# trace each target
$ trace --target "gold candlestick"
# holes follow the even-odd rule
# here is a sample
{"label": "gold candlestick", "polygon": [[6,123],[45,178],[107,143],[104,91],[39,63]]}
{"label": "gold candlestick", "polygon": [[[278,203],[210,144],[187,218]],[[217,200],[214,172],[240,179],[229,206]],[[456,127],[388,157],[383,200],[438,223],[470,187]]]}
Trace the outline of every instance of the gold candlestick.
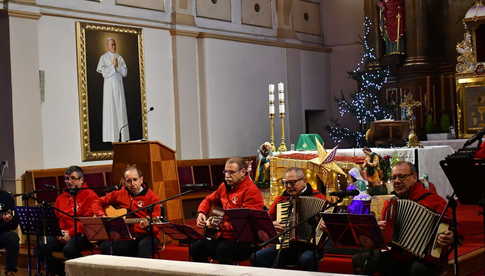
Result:
{"label": "gold candlestick", "polygon": [[409,118],[410,122],[410,132],[408,138],[408,142],[407,146],[410,147],[422,147],[415,132],[415,125],[414,114],[413,109],[417,107],[421,106],[421,102],[417,101],[414,101],[413,96],[409,92],[405,97],[405,98],[404,102],[399,105],[403,108],[406,108],[406,112]]}
{"label": "gold candlestick", "polygon": [[270,123],[270,137],[271,151],[274,152],[276,151],[275,142],[274,144],[275,139],[274,132],[274,121],[275,115],[270,113],[269,115]]}
{"label": "gold candlestick", "polygon": [[279,146],[278,149],[279,152],[283,152],[287,151],[287,148],[285,142],[285,133],[284,129],[285,123],[285,113],[280,113],[281,133],[281,141]]}

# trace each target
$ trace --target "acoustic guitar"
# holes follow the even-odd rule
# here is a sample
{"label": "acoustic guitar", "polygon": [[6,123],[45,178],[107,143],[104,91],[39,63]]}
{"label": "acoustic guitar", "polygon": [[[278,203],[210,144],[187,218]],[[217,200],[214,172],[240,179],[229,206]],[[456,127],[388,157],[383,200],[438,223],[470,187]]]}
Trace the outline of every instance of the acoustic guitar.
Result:
{"label": "acoustic guitar", "polygon": [[[107,217],[120,217],[125,215],[128,213],[128,209],[124,208],[116,208],[110,205],[105,210]],[[139,223],[143,221],[148,221],[148,218],[124,218],[125,223],[128,224],[134,224]],[[168,222],[165,217],[161,216],[156,216],[158,217],[152,217],[152,224],[162,224],[166,222]]]}

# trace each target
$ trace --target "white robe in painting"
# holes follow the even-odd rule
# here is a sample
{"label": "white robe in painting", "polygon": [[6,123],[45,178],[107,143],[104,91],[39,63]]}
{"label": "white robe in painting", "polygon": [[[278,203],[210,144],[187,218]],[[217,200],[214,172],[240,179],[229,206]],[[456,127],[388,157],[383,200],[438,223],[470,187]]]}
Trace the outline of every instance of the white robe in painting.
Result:
{"label": "white robe in painting", "polygon": [[[126,102],[125,98],[123,82],[123,77],[127,77],[127,67],[124,59],[119,54],[110,52],[108,51],[100,57],[97,67],[97,72],[101,73],[104,79],[103,92],[103,113],[102,124],[103,142],[117,142],[119,138],[120,129],[128,123],[127,116]],[[122,129],[122,141],[129,141],[129,127],[127,126]],[[113,64],[113,58],[117,58],[118,65],[116,68]]]}

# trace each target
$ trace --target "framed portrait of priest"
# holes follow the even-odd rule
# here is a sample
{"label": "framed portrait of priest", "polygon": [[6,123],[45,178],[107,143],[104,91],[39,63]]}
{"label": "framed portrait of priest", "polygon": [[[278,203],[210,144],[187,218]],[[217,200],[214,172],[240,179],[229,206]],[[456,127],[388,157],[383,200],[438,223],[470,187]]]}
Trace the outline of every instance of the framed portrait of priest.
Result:
{"label": "framed portrait of priest", "polygon": [[78,86],[82,156],[82,161],[107,160],[112,159],[112,143],[147,139],[147,111],[144,75],[142,29],[111,25],[103,25],[76,21]]}

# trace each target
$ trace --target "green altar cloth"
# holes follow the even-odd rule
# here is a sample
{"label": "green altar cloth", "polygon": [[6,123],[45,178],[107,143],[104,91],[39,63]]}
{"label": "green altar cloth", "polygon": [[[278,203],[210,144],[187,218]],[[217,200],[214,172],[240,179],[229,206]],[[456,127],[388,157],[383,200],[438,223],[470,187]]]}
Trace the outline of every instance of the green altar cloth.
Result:
{"label": "green altar cloth", "polygon": [[297,144],[296,149],[298,151],[313,151],[317,150],[317,145],[316,147],[315,139],[318,139],[321,144],[323,145],[323,141],[322,137],[318,134],[300,134]]}

